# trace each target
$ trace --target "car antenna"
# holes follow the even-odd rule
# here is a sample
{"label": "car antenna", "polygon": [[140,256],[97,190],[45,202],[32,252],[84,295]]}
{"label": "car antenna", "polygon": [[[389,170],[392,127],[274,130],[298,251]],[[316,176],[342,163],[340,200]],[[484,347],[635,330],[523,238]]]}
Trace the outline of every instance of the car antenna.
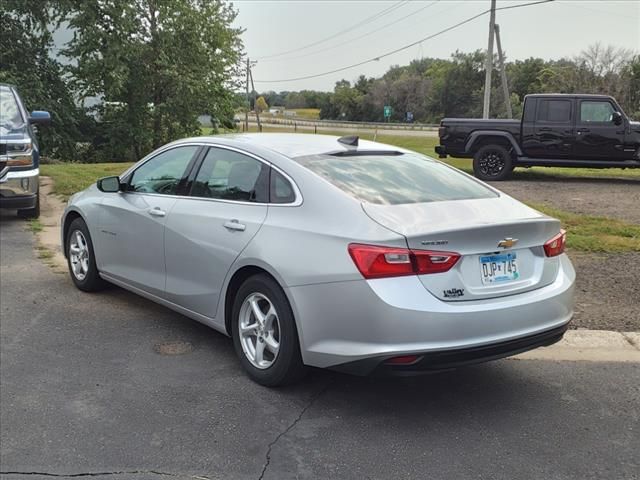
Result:
{"label": "car antenna", "polygon": [[359,137],[357,136],[343,136],[338,139],[338,142],[349,146],[358,147]]}

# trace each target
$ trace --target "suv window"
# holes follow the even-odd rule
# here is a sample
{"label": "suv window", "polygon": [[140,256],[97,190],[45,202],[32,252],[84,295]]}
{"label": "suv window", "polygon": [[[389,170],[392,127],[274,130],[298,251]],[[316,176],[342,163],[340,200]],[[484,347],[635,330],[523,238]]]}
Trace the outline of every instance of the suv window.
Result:
{"label": "suv window", "polygon": [[240,201],[266,203],[268,199],[268,186],[269,168],[266,164],[246,155],[234,151],[221,148],[210,148],[203,161],[193,185],[191,195],[198,197]]}
{"label": "suv window", "polygon": [[580,107],[580,123],[591,123],[595,122],[600,123],[608,123],[612,122],[614,110],[613,106],[608,101],[582,101]]}
{"label": "suv window", "polygon": [[129,183],[129,191],[145,193],[153,193],[171,195],[176,195],[180,182],[184,179],[186,170],[192,158],[198,149],[198,146],[185,146],[183,147],[178,147],[162,152],[146,162],[136,170],[134,172]]}
{"label": "suv window", "polygon": [[538,106],[536,118],[536,121],[540,122],[563,123],[571,123],[571,100],[541,99],[538,102]]}
{"label": "suv window", "polygon": [[0,86],[0,128],[5,128],[9,130],[13,130],[18,127],[20,127],[25,123],[16,99],[10,88],[4,86]]}
{"label": "suv window", "polygon": [[463,174],[432,159],[416,154],[404,154],[398,155],[370,155],[344,156],[318,155],[294,158],[296,161],[358,200],[374,204],[407,204],[468,199],[490,198],[498,196],[493,191]]}
{"label": "suv window", "polygon": [[270,203],[281,204],[293,203],[295,200],[295,192],[290,182],[281,174],[276,169],[271,169],[270,182]]}

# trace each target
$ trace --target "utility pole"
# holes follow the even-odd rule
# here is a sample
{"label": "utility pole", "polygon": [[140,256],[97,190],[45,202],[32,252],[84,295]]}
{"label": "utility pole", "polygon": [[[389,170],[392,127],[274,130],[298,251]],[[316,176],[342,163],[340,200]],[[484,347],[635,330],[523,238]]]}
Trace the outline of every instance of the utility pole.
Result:
{"label": "utility pole", "polygon": [[484,93],[483,116],[484,119],[489,118],[491,86],[493,59],[494,30],[495,24],[495,18],[496,0],[491,0],[490,22],[489,29],[488,48],[486,62],[485,89]]}
{"label": "utility pole", "polygon": [[[256,107],[255,111],[257,120],[258,127],[258,131],[262,133],[262,128],[258,109]],[[256,93],[252,73],[250,68],[249,70],[249,74],[251,82],[252,92],[252,96],[254,92]]]}
{"label": "utility pole", "polygon": [[247,57],[246,64],[246,92],[247,104],[247,108],[245,112],[245,132],[248,132],[249,128],[248,114],[251,104],[249,94],[249,85],[250,65],[250,61],[249,57]]}
{"label": "utility pole", "polygon": [[507,116],[510,120],[513,116],[508,86],[503,53],[501,45],[500,32],[499,25],[495,23],[495,28],[496,44],[498,51],[499,63],[501,74],[501,80]]}

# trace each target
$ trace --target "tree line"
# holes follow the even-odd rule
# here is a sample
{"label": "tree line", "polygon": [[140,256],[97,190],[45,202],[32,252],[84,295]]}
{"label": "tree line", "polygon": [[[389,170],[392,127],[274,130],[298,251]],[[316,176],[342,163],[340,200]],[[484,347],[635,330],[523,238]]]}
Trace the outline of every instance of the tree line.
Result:
{"label": "tree line", "polygon": [[[344,79],[336,82],[333,92],[322,92],[305,90],[297,92],[264,92],[260,94],[270,106],[281,105],[287,108],[320,108],[320,118],[359,121],[385,121],[383,110],[386,104],[392,107],[390,121],[399,122],[407,121],[407,112],[411,112],[414,122],[437,123],[444,117],[482,117],[486,52],[479,50],[470,53],[456,52],[448,59],[426,58],[413,61],[407,66],[394,66],[378,79],[360,75],[353,83]],[[505,66],[514,118],[521,115],[524,96],[531,93],[600,93],[614,96],[629,116],[640,120],[640,55],[628,49],[593,44],[575,57],[556,60],[532,58],[507,62]],[[492,75],[491,117],[506,118],[506,111],[499,75]]]}
{"label": "tree line", "polygon": [[[50,110],[53,124],[39,132],[44,156],[73,161],[133,161],[171,140],[201,133],[198,115],[211,115],[218,127],[234,128],[233,114],[255,106],[255,94],[249,107],[244,92],[242,30],[233,26],[238,10],[223,0],[99,0],[4,0],[0,1],[0,81],[16,85],[28,109]],[[393,66],[379,78],[360,76],[354,81],[340,80],[331,92],[313,91],[263,92],[265,105],[291,108],[319,108],[321,118],[360,121],[384,121],[383,106],[392,106],[391,122],[404,122],[409,111],[416,122],[437,123],[444,117],[480,117],[484,84],[485,55],[482,50],[468,53],[456,52],[448,59],[424,58],[403,66]],[[514,115],[520,115],[523,97],[528,93],[551,92],[605,93],[615,96],[629,115],[640,120],[640,56],[633,51],[595,44],[574,57],[558,60],[531,59],[508,62],[506,68]],[[499,74],[493,76],[491,116],[505,117]],[[54,43],[54,32],[69,31],[73,36],[61,46]]]}
{"label": "tree line", "polygon": [[[239,71],[243,52],[241,30],[231,25],[238,12],[224,0],[138,0],[134,2],[117,0],[1,0],[0,12],[0,81],[16,85],[28,109],[50,110],[52,117],[52,125],[40,131],[42,151],[45,155],[67,160],[122,161],[139,159],[153,149],[178,138],[201,134],[197,115],[208,114],[233,126],[233,117],[237,104],[235,92],[241,88]],[[73,32],[72,38],[63,45],[54,45],[54,33],[60,29]]]}

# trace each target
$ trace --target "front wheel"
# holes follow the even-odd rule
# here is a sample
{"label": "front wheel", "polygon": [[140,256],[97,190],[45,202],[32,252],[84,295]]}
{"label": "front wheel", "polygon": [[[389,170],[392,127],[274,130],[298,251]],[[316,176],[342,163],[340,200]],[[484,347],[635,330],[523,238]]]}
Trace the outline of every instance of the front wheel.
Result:
{"label": "front wheel", "polygon": [[96,264],[93,246],[88,227],[82,218],[75,218],[69,227],[65,243],[65,249],[71,278],[78,289],[88,292],[97,291],[103,289],[106,283],[99,275]]}
{"label": "front wheel", "polygon": [[499,181],[507,179],[510,175],[514,167],[510,152],[504,147],[500,145],[487,145],[480,148],[474,156],[473,163],[473,167],[474,175],[478,178],[485,181]]}
{"label": "front wheel", "polygon": [[302,378],[307,370],[302,361],[296,325],[290,305],[282,289],[274,279],[264,273],[250,277],[238,289],[232,309],[232,335],[236,352],[242,365],[250,378],[262,385],[272,387],[290,384]]}

